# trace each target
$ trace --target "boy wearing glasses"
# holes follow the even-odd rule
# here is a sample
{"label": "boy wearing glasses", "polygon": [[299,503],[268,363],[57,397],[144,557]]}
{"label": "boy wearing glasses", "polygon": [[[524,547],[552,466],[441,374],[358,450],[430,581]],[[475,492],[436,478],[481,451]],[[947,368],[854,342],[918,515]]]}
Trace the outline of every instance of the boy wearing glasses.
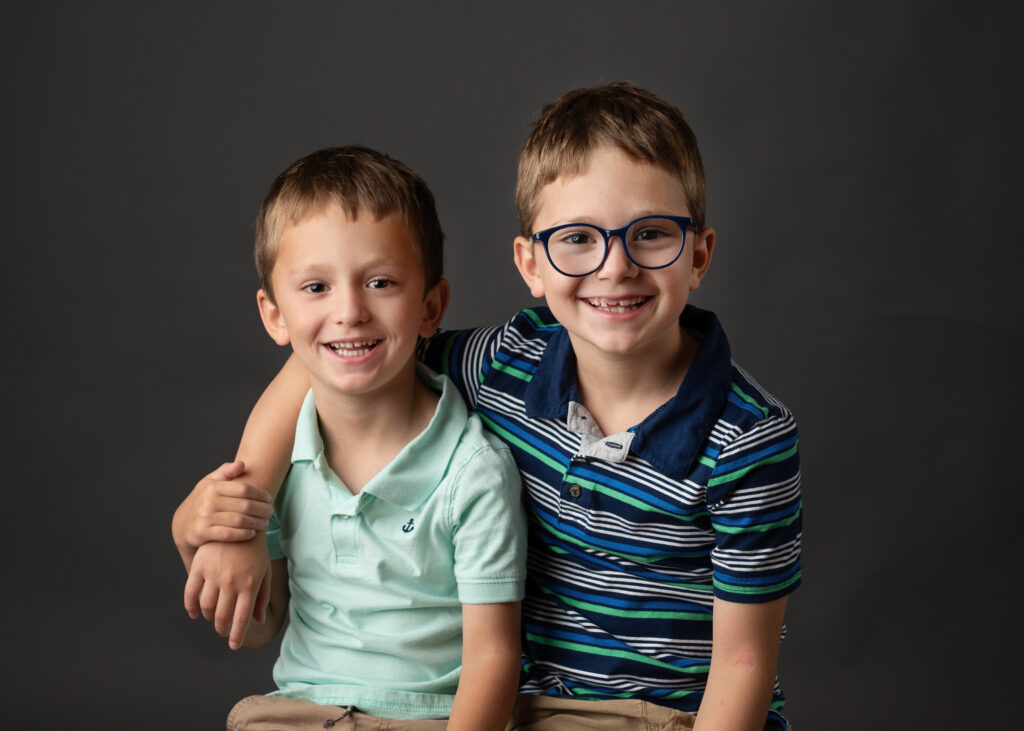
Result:
{"label": "boy wearing glasses", "polygon": [[[545,297],[547,307],[525,311],[501,327],[435,334],[422,348],[422,359],[448,374],[485,424],[511,447],[526,488],[529,535],[527,594],[523,606],[523,663],[519,697],[510,728],[534,729],[785,729],[776,667],[787,597],[800,583],[801,504],[796,425],[791,413],[731,360],[728,342],[715,316],[687,303],[709,269],[716,233],[705,224],[704,176],[695,137],[678,110],[650,93],[624,83],[570,92],[545,109],[521,151],[516,197],[521,229],[514,243],[515,263],[534,297]],[[288,363],[260,402],[257,419],[292,419],[302,374]],[[188,517],[199,512],[191,505],[237,487],[229,480],[205,479],[179,509]],[[244,439],[240,453],[285,454],[286,445]],[[207,539],[215,537],[197,517],[188,518]],[[224,583],[218,575],[197,579]]]}

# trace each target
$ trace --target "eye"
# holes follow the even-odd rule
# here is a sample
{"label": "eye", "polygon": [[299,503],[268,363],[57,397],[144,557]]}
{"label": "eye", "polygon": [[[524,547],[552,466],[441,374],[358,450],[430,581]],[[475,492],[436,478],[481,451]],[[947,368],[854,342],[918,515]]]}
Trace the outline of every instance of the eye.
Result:
{"label": "eye", "polygon": [[594,232],[584,229],[568,229],[558,232],[556,242],[560,244],[579,245],[591,244],[596,240]]}
{"label": "eye", "polygon": [[321,282],[313,282],[303,286],[302,290],[306,291],[312,294],[317,294],[325,292],[327,288],[325,284]]}
{"label": "eye", "polygon": [[668,233],[662,230],[654,228],[646,228],[636,232],[635,237],[634,235],[635,240],[646,241],[655,240],[669,235]]}
{"label": "eye", "polygon": [[371,289],[384,289],[392,286],[396,283],[389,278],[383,277],[377,277],[370,281],[367,286]]}

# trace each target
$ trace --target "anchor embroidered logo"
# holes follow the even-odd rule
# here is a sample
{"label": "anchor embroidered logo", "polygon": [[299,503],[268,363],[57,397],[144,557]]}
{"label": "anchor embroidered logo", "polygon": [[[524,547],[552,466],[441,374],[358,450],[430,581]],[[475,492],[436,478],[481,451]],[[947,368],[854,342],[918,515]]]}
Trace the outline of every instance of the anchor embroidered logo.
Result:
{"label": "anchor embroidered logo", "polygon": [[409,533],[413,531],[415,526],[414,525],[414,521],[411,517],[402,527],[402,531],[405,533]]}

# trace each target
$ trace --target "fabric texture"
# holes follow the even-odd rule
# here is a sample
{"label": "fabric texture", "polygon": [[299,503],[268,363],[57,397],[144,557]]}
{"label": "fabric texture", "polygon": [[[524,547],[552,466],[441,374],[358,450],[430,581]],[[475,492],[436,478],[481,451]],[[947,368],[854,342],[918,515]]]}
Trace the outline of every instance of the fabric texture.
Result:
{"label": "fabric texture", "polygon": [[357,494],[352,494],[331,470],[325,458],[312,393],[306,398],[298,420],[292,467],[275,504],[275,513],[267,536],[271,557],[287,557],[290,595],[289,620],[273,675],[280,695],[339,706],[354,705],[370,714],[390,718],[447,718],[460,676],[462,604],[497,603],[522,599],[525,579],[525,533],[519,474],[506,446],[485,431],[479,418],[470,414],[449,380],[418,365],[420,377],[441,395],[431,423]]}
{"label": "fabric texture", "polygon": [[[437,334],[420,347],[420,357],[430,366],[451,376],[470,406],[511,449],[521,473],[527,498],[529,541],[527,596],[524,601],[524,658],[521,692],[588,699],[634,698],[692,713],[699,708],[710,667],[713,598],[736,602],[767,602],[787,595],[800,584],[801,500],[797,425],[791,413],[732,360],[726,335],[712,313],[687,305],[679,323],[701,343],[676,395],[637,425],[617,435],[603,435],[591,419],[577,392],[575,356],[567,333],[545,307],[524,311],[503,326]],[[785,723],[779,712],[785,700],[776,681],[770,719]]]}
{"label": "fabric texture", "polygon": [[351,708],[318,704],[306,700],[283,697],[253,695],[245,698],[235,705],[227,719],[227,731],[322,731],[327,728],[336,731],[428,731],[446,729],[447,720],[399,720],[374,717]]}
{"label": "fabric texture", "polygon": [[640,700],[614,700],[598,701],[524,694],[518,697],[513,716],[505,731],[688,731],[693,728],[696,718],[693,714]]}

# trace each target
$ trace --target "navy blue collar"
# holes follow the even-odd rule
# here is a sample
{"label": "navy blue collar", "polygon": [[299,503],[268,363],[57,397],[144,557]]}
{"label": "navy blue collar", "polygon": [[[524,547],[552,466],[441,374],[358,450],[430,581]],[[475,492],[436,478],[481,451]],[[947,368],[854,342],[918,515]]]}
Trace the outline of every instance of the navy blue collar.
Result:
{"label": "navy blue collar", "polygon": [[[700,341],[700,346],[676,395],[636,426],[630,451],[648,462],[663,474],[680,478],[686,475],[722,411],[731,384],[731,358],[729,344],[717,317],[711,312],[688,304],[679,318],[681,327],[695,333]],[[579,402],[575,356],[567,331],[560,327],[550,339],[541,361],[526,390],[525,399],[526,415],[532,418],[566,419],[570,401]]]}

